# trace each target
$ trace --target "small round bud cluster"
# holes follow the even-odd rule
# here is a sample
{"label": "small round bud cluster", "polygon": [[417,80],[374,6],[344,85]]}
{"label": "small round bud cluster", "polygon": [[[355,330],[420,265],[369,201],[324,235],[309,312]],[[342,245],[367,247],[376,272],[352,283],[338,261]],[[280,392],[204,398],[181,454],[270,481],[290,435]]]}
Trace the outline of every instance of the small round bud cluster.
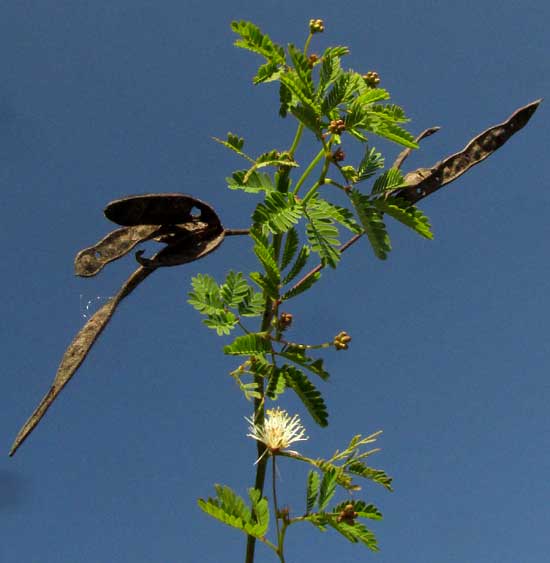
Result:
{"label": "small round bud cluster", "polygon": [[341,162],[345,159],[345,155],[344,151],[340,148],[337,149],[337,150],[333,152],[332,156],[332,160],[335,162]]}
{"label": "small round bud cluster", "polygon": [[373,88],[376,88],[380,82],[380,78],[377,72],[375,71],[370,71],[368,72],[362,76],[365,81],[367,85]]}
{"label": "small round bud cluster", "polygon": [[355,525],[355,518],[359,515],[354,509],[354,505],[350,503],[344,507],[344,508],[339,514],[337,518],[337,522],[344,522],[350,525]]}
{"label": "small round bud cluster", "polygon": [[323,20],[319,19],[311,19],[309,23],[309,25],[310,33],[314,34],[317,33],[322,33],[324,30],[324,24]]}
{"label": "small round bud cluster", "polygon": [[311,69],[318,60],[319,62],[320,57],[317,54],[313,53],[308,56],[308,62]]}
{"label": "small round bud cluster", "polygon": [[280,314],[278,325],[279,323],[279,329],[282,330],[289,328],[292,323],[293,319],[293,315],[290,313],[286,313],[284,312]]}
{"label": "small round bud cluster", "polygon": [[349,346],[349,342],[351,341],[351,336],[349,336],[347,332],[343,331],[336,335],[333,340],[333,344],[337,350],[347,350]]}
{"label": "small round bud cluster", "polygon": [[331,120],[328,127],[328,131],[333,134],[340,134],[345,131],[345,124],[343,120],[342,119],[339,119],[335,120]]}

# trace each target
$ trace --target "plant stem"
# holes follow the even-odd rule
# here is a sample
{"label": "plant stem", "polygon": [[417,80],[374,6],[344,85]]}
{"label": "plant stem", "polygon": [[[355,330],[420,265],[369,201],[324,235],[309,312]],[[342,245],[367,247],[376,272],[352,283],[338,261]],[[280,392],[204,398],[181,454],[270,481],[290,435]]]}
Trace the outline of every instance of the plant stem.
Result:
{"label": "plant stem", "polygon": [[296,196],[301,186],[305,181],[311,172],[320,161],[325,155],[325,150],[326,149],[322,148],[306,169],[298,181],[293,192]]}

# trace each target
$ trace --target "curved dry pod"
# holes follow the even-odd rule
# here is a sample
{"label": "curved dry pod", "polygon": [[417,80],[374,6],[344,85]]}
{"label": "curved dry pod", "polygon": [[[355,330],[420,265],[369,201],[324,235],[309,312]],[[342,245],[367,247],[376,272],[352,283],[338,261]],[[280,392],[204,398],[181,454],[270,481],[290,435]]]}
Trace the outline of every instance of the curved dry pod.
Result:
{"label": "curved dry pod", "polygon": [[147,225],[165,225],[180,224],[200,221],[212,224],[216,222],[220,224],[219,218],[212,207],[204,202],[186,194],[174,193],[163,193],[159,194],[149,194],[129,196],[110,202],[104,210],[105,216],[110,220],[122,226]]}
{"label": "curved dry pod", "polygon": [[93,315],[75,337],[64,353],[51,387],[19,432],[10,451],[12,456],[41,420],[51,405],[85,359],[95,342],[113,315],[120,302],[126,297],[157,268],[182,264],[202,258],[217,248],[224,240],[225,231],[215,211],[208,204],[184,194],[146,194],[113,201],[105,209],[105,216],[124,227],[115,230],[94,245],[78,253],[75,260],[76,274],[83,276],[95,275],[108,263],[126,254],[140,242],[153,238],[166,246],[150,259],[143,258],[140,251],[135,255],[141,265],[126,281],[115,296]]}

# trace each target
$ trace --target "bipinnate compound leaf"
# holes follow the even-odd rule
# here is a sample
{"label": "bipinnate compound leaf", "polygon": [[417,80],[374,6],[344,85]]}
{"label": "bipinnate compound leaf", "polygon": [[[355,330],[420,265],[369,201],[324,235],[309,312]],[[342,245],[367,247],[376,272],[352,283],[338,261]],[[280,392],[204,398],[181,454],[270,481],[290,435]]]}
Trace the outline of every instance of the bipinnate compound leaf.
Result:
{"label": "bipinnate compound leaf", "polygon": [[225,283],[220,286],[220,295],[223,302],[227,307],[234,308],[239,306],[247,297],[249,293],[250,287],[244,278],[242,273],[237,273],[231,270],[230,270],[226,277]]}
{"label": "bipinnate compound leaf", "polygon": [[258,204],[253,214],[252,218],[255,225],[264,226],[271,232],[275,234],[283,233],[289,230],[293,225],[297,224],[303,214],[302,207],[295,199],[294,194],[289,194],[277,192],[271,192],[266,194],[265,201]]}
{"label": "bipinnate compound leaf", "polygon": [[304,405],[315,422],[323,427],[328,425],[328,412],[324,401],[320,393],[302,371],[290,365],[285,365],[280,368],[283,374],[287,387],[292,388]]}
{"label": "bipinnate compound leaf", "polygon": [[286,301],[291,299],[297,296],[306,291],[318,281],[319,281],[321,277],[321,273],[318,271],[313,274],[305,278],[295,285],[289,290],[284,293],[281,297],[281,301]]}
{"label": "bipinnate compound leaf", "polygon": [[194,291],[190,292],[188,301],[195,309],[204,314],[212,314],[224,311],[224,305],[221,296],[219,287],[213,277],[207,274],[199,274],[192,279],[192,286]]}
{"label": "bipinnate compound leaf", "polygon": [[366,518],[374,520],[382,520],[382,514],[376,506],[372,504],[368,504],[364,501],[355,499],[341,502],[332,509],[332,512],[338,513],[345,509],[348,505],[352,504],[355,512],[357,512],[357,517]]}
{"label": "bipinnate compound leaf", "polygon": [[256,193],[273,191],[274,189],[270,175],[263,172],[244,170],[240,170],[233,173],[232,176],[226,179],[227,183],[229,189],[238,190],[242,190],[249,193]]}
{"label": "bipinnate compound leaf", "polygon": [[311,469],[308,474],[307,483],[306,506],[306,513],[311,512],[315,506],[318,498],[319,492],[320,478],[318,472]]}
{"label": "bipinnate compound leaf", "polygon": [[294,258],[298,249],[299,243],[299,237],[296,228],[291,228],[286,235],[281,262],[281,270],[284,270],[290,263]]}
{"label": "bipinnate compound leaf", "polygon": [[391,484],[393,479],[382,470],[376,469],[367,466],[362,461],[354,461],[348,465],[346,469],[349,473],[357,475],[370,480],[382,486],[391,492],[393,490]]}
{"label": "bipinnate compound leaf", "polygon": [[389,236],[383,220],[383,215],[369,198],[356,190],[351,190],[349,193],[351,201],[355,209],[371,245],[376,256],[381,259],[386,259],[391,247]]}
{"label": "bipinnate compound leaf", "polygon": [[420,210],[406,200],[394,197],[387,199],[380,199],[374,200],[374,204],[378,210],[390,216],[416,232],[420,235],[428,239],[433,239],[433,235],[428,217]]}
{"label": "bipinnate compound leaf", "polygon": [[227,486],[215,485],[217,498],[199,499],[198,504],[201,509],[209,515],[226,524],[240,530],[249,535],[259,538],[263,538],[267,531],[269,523],[269,512],[267,500],[261,497],[261,493],[255,489],[249,489],[249,496],[251,503],[251,508],[247,506],[244,500]]}
{"label": "bipinnate compound leaf", "polygon": [[263,334],[257,333],[252,333],[236,337],[234,341],[231,344],[224,346],[224,353],[228,355],[250,355],[267,353],[271,352],[272,348],[270,340]]}
{"label": "bipinnate compound leaf", "polygon": [[337,471],[333,470],[328,470],[323,473],[323,477],[320,484],[319,489],[318,504],[319,510],[323,511],[327,506],[330,501],[334,495],[336,490],[337,480]]}
{"label": "bipinnate compound leaf", "polygon": [[234,45],[241,48],[247,49],[264,57],[269,61],[284,65],[285,59],[284,49],[272,41],[267,34],[262,33],[258,26],[246,21],[234,21],[231,25],[232,30],[242,38],[234,41]]}
{"label": "bipinnate compound leaf", "polygon": [[351,524],[344,521],[339,522],[331,518],[327,523],[329,525],[341,534],[352,543],[361,543],[373,551],[379,551],[379,549],[376,538],[373,532],[367,528],[360,522],[355,522]]}
{"label": "bipinnate compound leaf", "polygon": [[307,246],[303,246],[298,254],[294,263],[288,272],[282,280],[282,284],[285,285],[287,284],[297,277],[303,269],[307,263],[310,253],[310,248]]}

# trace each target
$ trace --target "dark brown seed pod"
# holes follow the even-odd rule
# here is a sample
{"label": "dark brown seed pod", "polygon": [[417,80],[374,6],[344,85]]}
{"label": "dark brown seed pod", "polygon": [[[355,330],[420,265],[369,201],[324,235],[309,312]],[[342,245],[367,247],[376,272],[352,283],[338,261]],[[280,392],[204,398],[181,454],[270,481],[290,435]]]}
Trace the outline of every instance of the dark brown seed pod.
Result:
{"label": "dark brown seed pod", "polygon": [[490,156],[518,131],[526,125],[538,107],[542,100],[540,99],[518,109],[504,122],[489,128],[475,137],[460,151],[448,157],[429,168],[420,168],[405,175],[405,180],[409,187],[394,191],[391,196],[403,198],[413,204],[436,191],[445,185],[455,180],[474,166]]}
{"label": "dark brown seed pod", "polygon": [[[92,316],[76,336],[65,352],[50,389],[18,433],[10,452],[12,456],[40,421],[59,394],[75,373],[86,357],[99,336],[112,317],[120,302],[126,297],[157,268],[182,264],[199,259],[216,249],[224,240],[225,231],[213,208],[198,199],[182,194],[147,194],[139,196],[133,196],[113,201],[105,209],[106,218],[124,226],[110,233],[96,244],[79,252],[75,260],[76,274],[82,276],[94,276],[108,263],[125,255],[139,243],[152,238],[166,246],[150,259],[141,257],[142,251],[135,254],[140,265],[122,286],[116,295]],[[228,234],[245,234],[238,231],[233,231]]]}
{"label": "dark brown seed pod", "polygon": [[204,202],[189,195],[178,193],[163,193],[159,194],[146,194],[126,197],[110,202],[103,212],[108,219],[122,226],[147,225],[166,225],[187,223],[199,220],[211,224],[216,223],[220,224],[220,220],[212,207]]}

